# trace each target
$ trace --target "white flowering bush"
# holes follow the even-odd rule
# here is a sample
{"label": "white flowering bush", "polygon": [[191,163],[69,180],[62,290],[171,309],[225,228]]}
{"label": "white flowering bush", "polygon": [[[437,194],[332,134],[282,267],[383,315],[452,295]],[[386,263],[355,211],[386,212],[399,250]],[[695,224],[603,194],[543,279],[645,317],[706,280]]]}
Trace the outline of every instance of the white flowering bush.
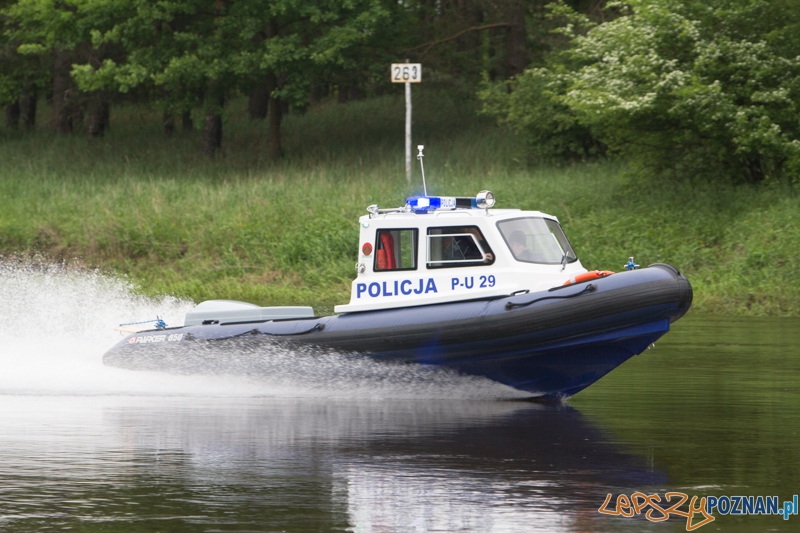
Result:
{"label": "white flowering bush", "polygon": [[571,31],[571,45],[567,52],[545,69],[532,69],[517,79],[504,108],[495,106],[494,112],[520,129],[531,123],[548,126],[555,135],[559,130],[558,119],[553,113],[525,115],[553,108],[563,109],[568,127],[583,126],[612,152],[623,155],[642,169],[675,173],[687,177],[718,175],[755,182],[771,176],[800,175],[800,8],[789,0],[630,0],[610,5],[620,16],[582,33]]}

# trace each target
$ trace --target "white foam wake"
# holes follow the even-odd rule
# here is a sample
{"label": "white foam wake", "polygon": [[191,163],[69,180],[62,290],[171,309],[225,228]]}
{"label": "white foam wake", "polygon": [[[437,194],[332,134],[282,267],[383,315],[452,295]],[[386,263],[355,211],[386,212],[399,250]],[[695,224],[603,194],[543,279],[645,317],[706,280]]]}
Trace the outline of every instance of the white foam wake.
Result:
{"label": "white foam wake", "polygon": [[195,303],[171,297],[147,298],[137,294],[131,282],[95,271],[40,262],[0,259],[0,394],[141,395],[271,396],[310,396],[396,398],[515,398],[524,394],[484,379],[458,375],[428,367],[388,365],[357,357],[326,353],[311,358],[281,350],[259,354],[264,372],[249,376],[217,374],[183,376],[152,372],[136,372],[103,366],[102,358],[105,351],[120,340],[120,333],[113,330],[121,323],[154,319],[159,315],[170,325],[182,325],[184,315]]}

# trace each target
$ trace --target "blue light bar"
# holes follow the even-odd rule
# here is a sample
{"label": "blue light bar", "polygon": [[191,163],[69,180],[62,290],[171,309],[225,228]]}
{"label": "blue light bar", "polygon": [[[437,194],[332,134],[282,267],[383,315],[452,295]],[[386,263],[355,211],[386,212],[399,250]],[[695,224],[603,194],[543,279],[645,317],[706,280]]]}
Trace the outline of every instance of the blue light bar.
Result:
{"label": "blue light bar", "polygon": [[416,213],[427,213],[427,212],[441,209],[444,210],[454,210],[457,206],[457,199],[454,197],[436,197],[417,196],[407,198],[406,206]]}

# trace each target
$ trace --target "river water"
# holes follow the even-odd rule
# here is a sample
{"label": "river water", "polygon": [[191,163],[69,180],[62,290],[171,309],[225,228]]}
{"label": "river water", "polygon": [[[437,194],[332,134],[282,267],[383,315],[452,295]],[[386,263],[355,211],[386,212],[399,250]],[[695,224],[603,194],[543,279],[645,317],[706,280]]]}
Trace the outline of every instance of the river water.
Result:
{"label": "river water", "polygon": [[[160,317],[177,324],[191,303],[169,298],[155,300],[136,297],[126,282],[91,272],[0,262],[0,531],[163,532],[431,532],[686,531],[686,518],[674,513],[666,522],[648,521],[644,511],[629,517],[599,513],[608,494],[612,512],[620,495],[681,493],[701,497],[738,495],[778,499],[781,507],[800,490],[800,320],[707,317],[688,314],[652,349],[630,361],[562,405],[541,405],[520,400],[517,392],[489,381],[426,369],[382,366],[323,353],[318,359],[275,353],[269,376],[228,377],[172,376],[102,367],[101,354],[120,337],[112,328],[121,322]],[[718,512],[700,531],[798,531],[800,515],[735,516]]]}

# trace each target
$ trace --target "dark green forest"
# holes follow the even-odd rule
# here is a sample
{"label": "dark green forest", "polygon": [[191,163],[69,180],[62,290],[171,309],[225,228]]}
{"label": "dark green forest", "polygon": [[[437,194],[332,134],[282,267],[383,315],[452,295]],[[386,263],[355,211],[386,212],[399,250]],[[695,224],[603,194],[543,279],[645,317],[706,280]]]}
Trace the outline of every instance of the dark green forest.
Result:
{"label": "dark green forest", "polygon": [[102,136],[114,114],[114,108],[125,102],[146,103],[162,112],[165,137],[174,134],[176,127],[201,129],[205,154],[213,156],[224,141],[223,120],[227,103],[239,96],[247,97],[250,118],[264,121],[271,137],[270,153],[277,158],[282,154],[281,122],[288,113],[300,113],[330,95],[342,102],[383,94],[389,89],[389,63],[410,60],[424,63],[427,78],[444,79],[473,93],[484,75],[500,81],[521,73],[532,58],[542,55],[550,37],[541,25],[548,25],[543,2],[462,0],[440,2],[429,0],[402,2],[383,0],[189,0],[179,1],[123,0],[75,0],[53,1],[23,0],[2,2],[2,71],[0,75],[0,101],[6,108],[6,122],[10,128],[34,126],[37,102],[47,102],[53,110],[48,128],[65,135],[80,131],[94,137]]}

